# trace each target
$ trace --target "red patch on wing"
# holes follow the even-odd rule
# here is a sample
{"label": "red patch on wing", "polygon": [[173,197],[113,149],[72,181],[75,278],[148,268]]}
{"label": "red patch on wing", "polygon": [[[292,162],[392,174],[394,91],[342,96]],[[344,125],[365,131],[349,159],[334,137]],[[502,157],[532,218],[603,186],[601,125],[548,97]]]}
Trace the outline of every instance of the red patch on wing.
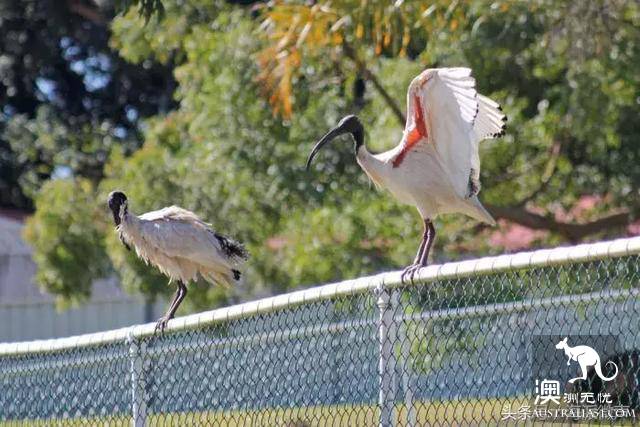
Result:
{"label": "red patch on wing", "polygon": [[428,133],[424,116],[423,109],[421,108],[419,95],[414,95],[415,113],[414,117],[415,125],[408,134],[406,142],[402,150],[393,161],[392,164],[394,168],[398,167],[402,162],[407,153],[423,138],[428,138]]}

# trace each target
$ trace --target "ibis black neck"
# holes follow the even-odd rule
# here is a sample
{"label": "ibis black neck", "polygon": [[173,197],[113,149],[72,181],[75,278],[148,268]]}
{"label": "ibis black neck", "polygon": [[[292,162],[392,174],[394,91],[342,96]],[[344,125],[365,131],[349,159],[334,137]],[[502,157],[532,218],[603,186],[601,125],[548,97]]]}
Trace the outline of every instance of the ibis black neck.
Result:
{"label": "ibis black neck", "polygon": [[122,205],[120,205],[115,208],[112,210],[114,222],[116,226],[120,225],[122,218],[120,214],[122,212],[123,215],[126,215],[128,212],[128,208],[126,204]]}
{"label": "ibis black neck", "polygon": [[354,140],[354,146],[355,154],[357,155],[359,148],[364,145],[364,130],[361,123],[358,120],[358,125],[360,126],[355,129],[350,131],[351,134]]}

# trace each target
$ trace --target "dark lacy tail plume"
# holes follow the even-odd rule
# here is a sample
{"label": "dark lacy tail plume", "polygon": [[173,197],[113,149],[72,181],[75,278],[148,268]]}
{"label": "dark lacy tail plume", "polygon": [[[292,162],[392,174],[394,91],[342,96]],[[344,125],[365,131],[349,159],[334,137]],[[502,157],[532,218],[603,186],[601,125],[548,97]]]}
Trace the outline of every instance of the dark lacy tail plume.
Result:
{"label": "dark lacy tail plume", "polygon": [[[247,251],[242,244],[220,234],[214,233],[215,237],[217,238],[220,243],[222,250],[228,257],[233,258],[238,258],[243,260],[247,260],[249,255]],[[238,276],[240,274],[238,271]],[[235,271],[234,274],[235,277]]]}

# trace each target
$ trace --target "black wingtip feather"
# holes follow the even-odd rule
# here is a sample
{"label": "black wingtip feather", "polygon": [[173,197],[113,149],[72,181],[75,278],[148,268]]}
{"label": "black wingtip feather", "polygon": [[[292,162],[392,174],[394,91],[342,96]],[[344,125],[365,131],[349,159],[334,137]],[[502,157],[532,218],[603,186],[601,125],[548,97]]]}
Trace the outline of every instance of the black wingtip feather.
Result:
{"label": "black wingtip feather", "polygon": [[473,119],[474,122],[477,117],[479,113],[479,102],[476,107]]}
{"label": "black wingtip feather", "polygon": [[234,280],[240,280],[241,276],[241,272],[238,270],[234,269],[230,270],[232,271]]}

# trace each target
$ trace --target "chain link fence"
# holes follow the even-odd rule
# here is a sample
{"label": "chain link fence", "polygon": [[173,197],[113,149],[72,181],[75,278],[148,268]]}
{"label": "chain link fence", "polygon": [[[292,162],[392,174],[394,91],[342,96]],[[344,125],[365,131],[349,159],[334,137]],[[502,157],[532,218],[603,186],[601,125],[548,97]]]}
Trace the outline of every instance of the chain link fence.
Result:
{"label": "chain link fence", "polygon": [[[311,289],[173,320],[164,336],[153,335],[153,324],[64,339],[0,345],[0,425],[60,425],[365,426],[516,423],[541,416],[541,411],[599,408],[597,415],[633,423],[640,404],[640,286],[640,237],[600,243],[426,267],[413,285],[400,285],[399,273],[389,273]],[[610,378],[615,364],[616,378],[603,381],[591,365],[584,380],[568,381],[580,375],[588,351],[577,345],[589,342],[598,354],[605,378]],[[606,398],[601,402],[570,401],[572,393]],[[557,349],[565,336],[569,347]],[[569,413],[570,420],[589,413]]]}

